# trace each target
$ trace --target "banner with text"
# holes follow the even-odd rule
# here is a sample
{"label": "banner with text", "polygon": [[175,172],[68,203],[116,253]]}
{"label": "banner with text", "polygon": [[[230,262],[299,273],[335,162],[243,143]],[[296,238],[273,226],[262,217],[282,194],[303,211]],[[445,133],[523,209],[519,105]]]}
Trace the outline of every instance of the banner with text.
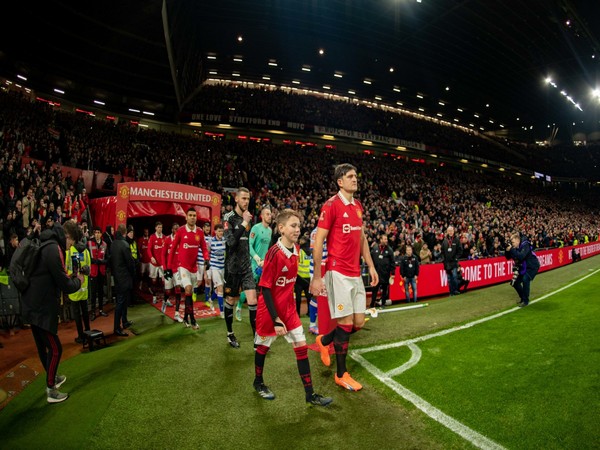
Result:
{"label": "banner with text", "polygon": [[397,138],[390,137],[361,132],[329,127],[317,126],[317,124],[314,128],[315,134],[323,134],[349,138],[359,140],[365,140],[380,143],[396,146],[401,146],[413,149],[425,150],[425,145],[419,142],[409,141]]}
{"label": "banner with text", "polygon": [[[464,278],[470,280],[469,289],[487,286],[509,281],[512,277],[513,260],[507,260],[503,257],[475,260],[460,261]],[[582,259],[600,254],[600,241],[591,243],[578,245],[574,247],[568,247],[536,251],[540,265],[540,273],[572,263],[572,252],[575,247]],[[421,265],[417,284],[418,298],[434,296],[449,294],[448,279],[442,263]],[[402,300],[406,298],[405,293],[404,282],[397,267],[394,283],[390,288],[390,300]]]}

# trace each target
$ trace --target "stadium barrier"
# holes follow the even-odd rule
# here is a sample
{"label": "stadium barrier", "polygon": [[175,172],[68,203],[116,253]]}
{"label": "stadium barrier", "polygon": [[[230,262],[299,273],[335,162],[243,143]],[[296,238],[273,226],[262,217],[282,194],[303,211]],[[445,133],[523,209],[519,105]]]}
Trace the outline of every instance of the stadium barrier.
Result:
{"label": "stadium barrier", "polygon": [[[513,261],[503,257],[499,257],[459,261],[462,268],[464,278],[470,281],[469,288],[477,288],[507,282],[512,278],[512,271]],[[541,265],[540,272],[554,269],[572,263],[572,249],[576,248],[583,259],[600,254],[600,241],[574,246],[544,250],[539,250],[535,252]],[[449,294],[448,279],[442,263],[421,265],[417,285],[419,299],[447,294]],[[390,300],[405,300],[404,282],[399,272],[399,268],[396,268],[396,273],[394,284],[390,286]]]}

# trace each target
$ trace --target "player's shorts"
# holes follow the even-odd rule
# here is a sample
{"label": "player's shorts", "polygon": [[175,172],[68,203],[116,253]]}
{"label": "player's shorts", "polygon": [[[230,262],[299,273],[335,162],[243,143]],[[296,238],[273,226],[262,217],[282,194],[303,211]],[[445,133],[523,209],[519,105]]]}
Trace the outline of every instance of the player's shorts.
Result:
{"label": "player's shorts", "polygon": [[193,273],[182,267],[179,267],[178,272],[179,277],[181,285],[184,289],[187,286],[195,287],[199,279],[197,271]]}
{"label": "player's shorts", "polygon": [[204,281],[205,267],[204,262],[203,264],[198,264],[198,279],[202,281],[203,279]]}
{"label": "player's shorts", "polygon": [[325,275],[324,281],[328,295],[329,304],[331,317],[335,319],[340,318],[359,313],[364,313],[366,309],[366,293],[362,277],[349,277],[341,274],[333,270],[329,270]]}
{"label": "player's shorts", "polygon": [[[302,326],[300,326],[290,331],[288,330],[287,334],[283,336],[288,343],[293,343],[306,342],[306,338]],[[258,345],[262,345],[268,347],[270,347],[275,340],[277,339],[278,335],[272,336],[260,336],[256,333],[254,343]]]}
{"label": "player's shorts", "polygon": [[224,284],[224,269],[219,269],[213,268],[211,267],[208,272],[209,279],[211,279],[214,287],[223,286]]}
{"label": "player's shorts", "polygon": [[149,264],[149,276],[151,279],[162,278],[164,277],[164,271],[162,267],[160,266],[154,266],[153,264]]}
{"label": "player's shorts", "polygon": [[249,270],[244,273],[231,273],[225,270],[225,295],[229,297],[238,297],[242,291],[256,289],[256,284],[254,280],[252,272]]}
{"label": "player's shorts", "polygon": [[142,275],[150,272],[149,265],[150,267],[150,263],[140,263],[140,274],[142,274]]}
{"label": "player's shorts", "polygon": [[179,270],[178,270],[173,273],[173,275],[169,280],[165,279],[165,289],[168,290],[172,289],[177,286],[181,286],[181,278],[179,274]]}

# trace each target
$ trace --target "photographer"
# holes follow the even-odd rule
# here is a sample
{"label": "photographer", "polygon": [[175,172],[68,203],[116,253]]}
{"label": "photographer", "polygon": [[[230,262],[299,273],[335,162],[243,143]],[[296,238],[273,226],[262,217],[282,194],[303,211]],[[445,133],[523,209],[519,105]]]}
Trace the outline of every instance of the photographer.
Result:
{"label": "photographer", "polygon": [[462,250],[459,239],[455,234],[455,230],[453,226],[449,226],[447,229],[447,236],[442,243],[442,256],[445,270],[447,274],[450,296],[456,295],[460,294],[458,283],[458,276],[457,272],[458,268],[458,260],[461,256]]}
{"label": "photographer", "polygon": [[505,257],[508,259],[514,259],[516,268],[511,284],[519,295],[520,301],[518,304],[519,308],[529,305],[530,284],[540,269],[540,264],[535,253],[533,252],[533,248],[526,236],[522,236],[518,233],[514,233],[510,235],[511,244],[506,248]]}
{"label": "photographer", "polygon": [[84,241],[80,238],[79,242],[75,243],[67,250],[65,259],[67,274],[76,276],[81,273],[83,276],[83,281],[79,290],[68,295],[71,305],[71,313],[76,325],[78,336],[75,340],[76,343],[81,344],[85,342],[84,330],[89,332],[90,326],[88,304],[88,289],[91,259],[90,253],[86,246]]}

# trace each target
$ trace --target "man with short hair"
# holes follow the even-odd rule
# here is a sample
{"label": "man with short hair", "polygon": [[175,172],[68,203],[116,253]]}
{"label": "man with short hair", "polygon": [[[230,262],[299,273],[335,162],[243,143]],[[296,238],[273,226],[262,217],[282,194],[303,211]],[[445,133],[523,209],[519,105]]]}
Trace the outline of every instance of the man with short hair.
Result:
{"label": "man with short hair", "polygon": [[447,235],[443,240],[441,249],[444,266],[447,276],[450,296],[459,295],[460,293],[458,283],[458,276],[457,272],[458,268],[458,260],[461,256],[462,250],[459,239],[455,234],[455,230],[453,226],[448,226],[447,231]]}
{"label": "man with short hair", "polygon": [[[184,323],[186,327],[191,327],[196,331],[199,327],[194,316],[193,300],[192,297],[193,291],[193,287],[197,286],[199,278],[197,259],[199,248],[201,248],[204,255],[208,255],[203,231],[196,226],[197,214],[196,210],[191,206],[186,213],[186,225],[178,229],[172,242],[167,263],[167,267],[174,267],[173,263],[173,259],[177,253],[178,265],[178,274],[185,291],[185,306]],[[164,278],[169,279],[175,274],[169,268]],[[209,262],[209,255],[205,260],[207,265]]]}
{"label": "man with short hair", "polygon": [[[325,335],[320,335],[316,338],[322,361],[326,366],[330,366],[329,344],[333,342],[336,353],[337,365],[335,379],[336,384],[350,391],[359,391],[363,386],[350,377],[346,367],[346,362],[350,335],[361,329],[365,322],[366,294],[360,268],[360,257],[364,259],[368,267],[371,278],[371,287],[376,285],[380,282],[370,254],[368,242],[363,231],[363,205],[353,196],[358,189],[358,177],[356,168],[349,164],[339,164],[334,171],[334,178],[339,189],[338,193],[327,201],[321,210],[314,247],[314,274],[311,284],[311,294],[318,296],[323,291],[327,292],[331,317],[337,321],[337,327]],[[328,253],[325,280],[321,275],[321,261],[323,253],[323,242],[327,239]]]}
{"label": "man with short hair", "polygon": [[80,273],[76,276],[70,277],[65,273],[65,262],[64,255],[67,247],[69,248],[78,240],[76,223],[68,222],[64,228],[59,224],[55,224],[52,228],[48,228],[41,233],[40,240],[43,244],[47,242],[40,250],[39,259],[30,279],[30,285],[21,295],[21,315],[24,323],[30,324],[33,335],[41,362],[46,372],[46,384],[47,402],[52,403],[64,402],[70,396],[57,390],[66,380],[66,376],[56,374],[62,354],[62,347],[58,334],[59,300],[61,293],[69,294],[79,291],[84,276]]}
{"label": "man with short hair", "polygon": [[235,208],[224,216],[223,222],[227,246],[225,264],[225,300],[224,305],[225,319],[227,330],[227,339],[230,346],[235,349],[241,347],[232,329],[235,299],[243,291],[246,296],[253,335],[256,331],[256,311],[257,305],[256,284],[253,276],[249,246],[249,235],[253,216],[248,210],[250,195],[248,188],[240,187],[237,191],[235,199],[236,204]]}
{"label": "man with short hair", "polygon": [[96,318],[96,301],[98,304],[98,314],[104,317],[109,315],[103,311],[104,290],[104,286],[106,282],[106,271],[108,260],[108,249],[107,244],[103,241],[101,229],[98,225],[93,228],[93,237],[87,243],[91,257],[90,278],[89,277],[90,285],[91,319],[93,322]]}
{"label": "man with short hair", "polygon": [[165,237],[162,232],[163,226],[161,222],[158,220],[155,224],[155,232],[150,236],[148,244],[148,254],[150,258],[149,276],[150,276],[152,286],[153,304],[157,304],[157,292],[159,288],[159,283],[158,279],[160,278],[160,282],[162,285],[162,280],[164,276],[164,263],[163,259],[164,255],[164,243]]}
{"label": "man with short hair", "polygon": [[134,324],[127,319],[127,312],[128,302],[133,289],[133,282],[135,274],[135,262],[132,256],[130,248],[125,238],[127,231],[125,224],[119,224],[114,240],[111,246],[111,265],[113,276],[115,281],[116,303],[114,318],[114,333],[119,336],[129,336],[124,330]]}
{"label": "man with short hair", "polygon": [[[252,271],[255,283],[258,283],[264,262],[264,258],[271,244],[272,232],[271,226],[272,218],[272,214],[270,206],[266,205],[262,207],[260,214],[261,216],[261,222],[254,225],[250,230],[249,247],[251,261]],[[241,321],[241,317],[242,307],[245,300],[245,296],[242,292],[235,311],[236,320]]]}

